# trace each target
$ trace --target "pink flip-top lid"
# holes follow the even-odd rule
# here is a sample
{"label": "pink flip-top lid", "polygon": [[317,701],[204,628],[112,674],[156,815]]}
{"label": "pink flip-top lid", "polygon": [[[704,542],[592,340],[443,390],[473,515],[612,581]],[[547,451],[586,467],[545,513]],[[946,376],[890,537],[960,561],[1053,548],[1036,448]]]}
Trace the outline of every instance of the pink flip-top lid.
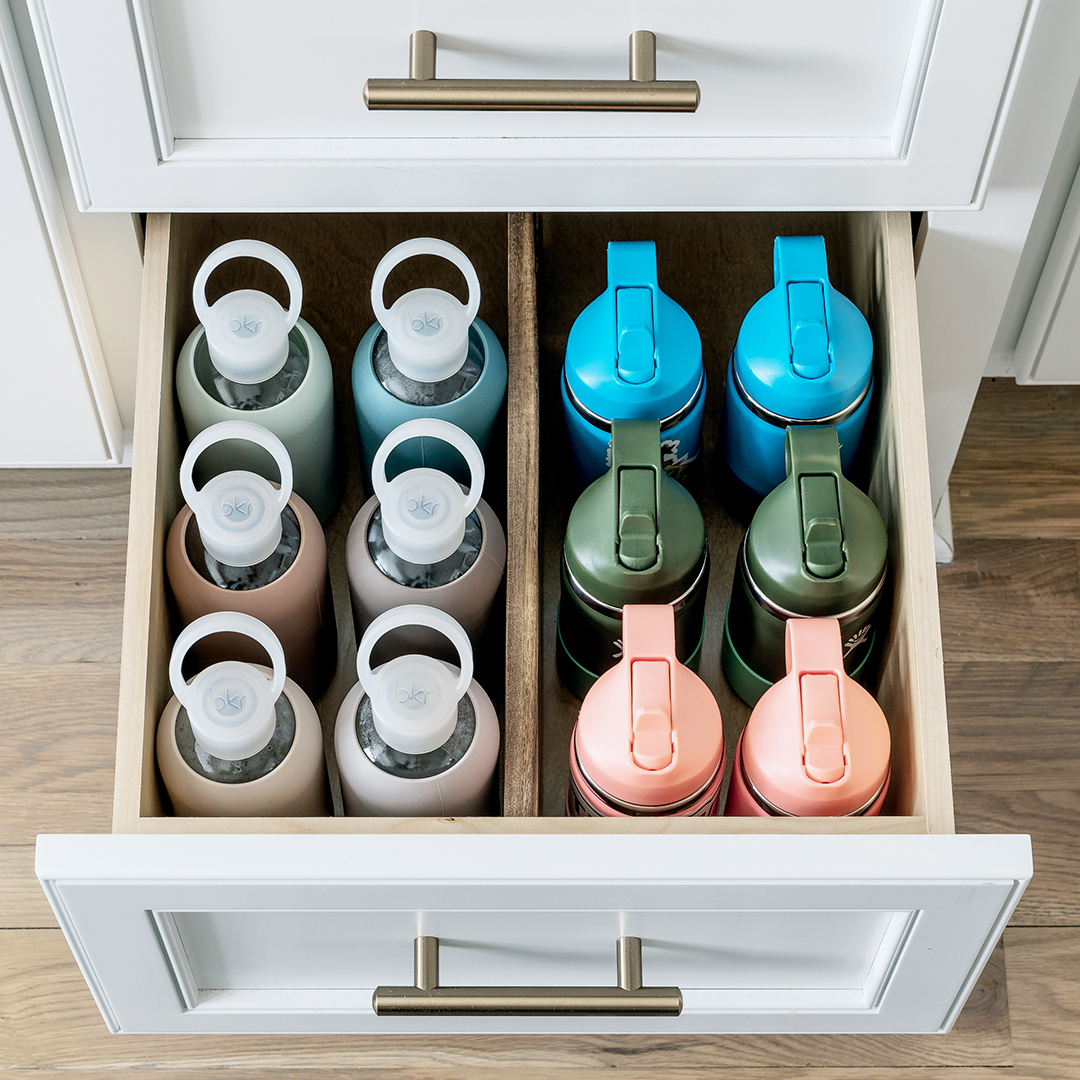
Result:
{"label": "pink flip-top lid", "polygon": [[787,675],[765,692],[752,713],[743,735],[742,758],[746,776],[761,795],[779,809],[796,816],[838,816],[856,812],[873,800],[888,776],[891,744],[888,722],[873,696],[845,673],[839,622],[834,619],[792,619],[786,623]]}
{"label": "pink flip-top lid", "polygon": [[707,684],[675,658],[674,609],[669,605],[628,605],[623,608],[623,656],[619,663],[600,677],[584,698],[575,730],[575,746],[581,768],[595,786],[620,802],[640,806],[664,806],[686,800],[708,784],[724,756],[724,741],[720,710]]}

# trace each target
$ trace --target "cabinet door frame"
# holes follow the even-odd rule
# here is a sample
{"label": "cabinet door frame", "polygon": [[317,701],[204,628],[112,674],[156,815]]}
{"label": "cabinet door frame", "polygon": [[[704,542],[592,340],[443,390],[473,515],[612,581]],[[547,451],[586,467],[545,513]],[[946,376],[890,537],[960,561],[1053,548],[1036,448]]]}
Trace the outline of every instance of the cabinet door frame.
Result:
{"label": "cabinet door frame", "polygon": [[[872,138],[651,138],[319,138],[175,138],[148,0],[30,0],[30,8],[80,208],[145,210],[286,209],[615,209],[978,208],[983,200],[1017,77],[1041,0],[923,0],[891,132]],[[356,107],[363,110],[358,74]],[[663,44],[664,26],[654,26]]]}
{"label": "cabinet door frame", "polygon": [[0,209],[0,228],[7,257],[19,263],[21,298],[13,302],[10,293],[0,297],[5,326],[23,336],[6,343],[5,355],[12,368],[4,373],[5,393],[20,419],[16,427],[37,437],[36,449],[13,439],[10,425],[5,425],[0,444],[0,467],[108,465],[124,461],[125,436],[50,156],[8,4],[0,2],[0,125],[4,125],[2,144],[5,203]]}
{"label": "cabinet door frame", "polygon": [[[567,836],[528,835],[298,835],[41,836],[36,871],[108,1027],[114,1032],[686,1032],[946,1032],[951,1028],[1031,876],[1030,838],[1023,836],[783,835]],[[699,938],[679,944],[680,919],[708,927],[713,919],[742,918],[735,953],[748,952],[768,977],[757,986],[684,987],[685,1009],[679,1018],[548,1018],[377,1017],[370,1008],[373,983],[408,984],[414,935],[441,935],[467,959],[465,983],[503,985],[507,970],[529,977],[529,955],[561,948],[568,982],[574,982],[574,957],[550,930],[589,921],[592,929],[577,940],[597,955],[610,946],[614,982],[614,939],[623,934],[643,937],[645,985],[672,972],[671,950],[705,948]],[[274,985],[258,950],[237,965],[236,985],[201,987],[177,925],[230,912],[250,918],[310,918],[299,937],[312,937],[285,986]],[[838,915],[876,920],[883,932],[867,940],[863,982],[829,985],[820,972],[834,970],[829,950],[803,931]],[[355,985],[341,981],[339,950],[375,947],[353,928],[351,945],[317,922],[355,912],[361,927],[366,913],[398,928]],[[776,932],[809,944],[803,958],[776,954]],[[336,964],[338,987],[319,979],[320,964]],[[465,923],[477,933],[454,936]],[[811,975],[797,969],[811,956]]]}

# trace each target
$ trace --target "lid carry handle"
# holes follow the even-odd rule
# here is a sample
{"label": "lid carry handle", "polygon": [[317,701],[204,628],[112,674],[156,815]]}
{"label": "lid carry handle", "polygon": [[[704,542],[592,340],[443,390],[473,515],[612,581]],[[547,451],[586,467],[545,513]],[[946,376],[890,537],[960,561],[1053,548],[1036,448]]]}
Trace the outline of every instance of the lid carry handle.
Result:
{"label": "lid carry handle", "polygon": [[630,684],[631,720],[630,755],[638,767],[651,771],[663,770],[672,763],[675,754],[671,673],[678,663],[675,653],[674,608],[670,605],[631,605],[623,607],[623,661]]}
{"label": "lid carry handle", "polygon": [[454,688],[457,701],[463,696],[471,684],[474,666],[473,651],[468,637],[461,625],[449,614],[427,605],[412,604],[398,606],[378,616],[370,623],[361,640],[356,661],[358,678],[366,693],[374,700],[381,678],[371,670],[370,659],[374,647],[383,636],[395,629],[407,626],[423,626],[437,631],[450,640],[460,659],[460,673]]}
{"label": "lid carry handle", "polygon": [[659,419],[613,419],[612,424],[611,451],[611,468],[615,470],[633,468],[653,468],[658,478],[662,471],[660,424]]}
{"label": "lid carry handle", "polygon": [[657,363],[655,352],[655,308],[658,280],[655,241],[611,241],[607,249],[608,289],[614,292],[614,310],[617,374],[620,380],[633,384],[644,384],[655,378]]}
{"label": "lid carry handle", "polygon": [[618,560],[624,567],[634,570],[646,570],[656,565],[659,553],[657,541],[656,476],[652,469],[639,467],[618,469]]}
{"label": "lid carry handle", "polygon": [[386,328],[390,314],[384,303],[384,287],[391,271],[402,262],[415,256],[428,254],[437,256],[447,260],[460,270],[467,283],[467,300],[464,306],[466,324],[471,324],[478,312],[481,294],[479,281],[473,264],[461,250],[449,242],[437,238],[421,237],[411,239],[398,244],[385,254],[376,268],[371,287],[371,302],[373,311],[378,322]]}
{"label": "lid carry handle", "polygon": [[237,439],[252,442],[266,449],[273,457],[278,467],[280,476],[275,506],[278,515],[283,512],[291,496],[293,487],[293,471],[291,459],[285,446],[273,433],[257,424],[244,421],[225,421],[206,428],[191,441],[182,461],[179,476],[181,491],[187,504],[197,516],[204,503],[201,491],[194,486],[193,472],[196,462],[204,451],[222,441]]}
{"label": "lid carry handle", "polygon": [[830,323],[831,291],[824,238],[820,236],[777,236],[774,242],[774,286],[784,291],[788,312],[789,346],[792,368],[796,375],[808,379],[816,379],[828,375],[831,369],[831,348],[828,328]]}
{"label": "lid carry handle", "polygon": [[615,528],[618,562],[630,570],[645,570],[655,566],[659,558],[658,529],[660,478],[663,474],[661,457],[660,426],[658,420],[629,420],[617,419],[612,421],[611,455],[616,517]]}
{"label": "lid carry handle", "polygon": [[381,503],[387,503],[391,481],[386,474],[386,464],[390,454],[397,446],[413,438],[426,437],[438,439],[452,446],[462,454],[470,473],[470,487],[465,497],[464,518],[472,513],[481,498],[485,476],[484,461],[476,443],[464,430],[446,421],[428,417],[423,417],[403,423],[395,428],[383,441],[375,455],[372,466],[372,482],[375,493]]}
{"label": "lid carry handle", "polygon": [[631,287],[641,287],[651,289],[658,289],[658,276],[655,241],[610,241],[607,248],[607,270],[609,291]]}
{"label": "lid carry handle", "polygon": [[799,680],[803,743],[803,766],[808,777],[815,782],[831,783],[841,779],[846,770],[841,684],[845,678],[840,625],[838,620],[792,618],[787,621],[785,635],[788,676]]}
{"label": "lid carry handle", "polygon": [[235,612],[215,612],[195,620],[182,630],[176,640],[170,657],[169,672],[170,684],[174,694],[182,706],[189,708],[192,702],[189,684],[183,679],[182,664],[190,648],[205,637],[219,633],[239,633],[252,639],[262,646],[270,657],[273,673],[267,681],[271,684],[271,701],[276,702],[285,687],[286,665],[283,649],[277,637],[267,625],[252,616]]}
{"label": "lid carry handle", "polygon": [[789,425],[785,433],[785,456],[788,477],[794,477],[800,513],[802,558],[805,571],[816,579],[832,579],[843,573],[847,563],[841,496],[844,481],[841,467],[839,442],[836,428],[830,425]]}
{"label": "lid carry handle", "polygon": [[299,273],[291,260],[282,252],[272,245],[261,241],[246,239],[226,243],[210,254],[199,269],[193,287],[193,300],[197,317],[204,326],[209,320],[211,307],[207,302],[205,290],[209,277],[214,270],[225,262],[240,257],[256,258],[269,264],[279,271],[287,284],[289,296],[289,307],[285,315],[285,331],[291,330],[298,320],[302,306],[303,290]]}

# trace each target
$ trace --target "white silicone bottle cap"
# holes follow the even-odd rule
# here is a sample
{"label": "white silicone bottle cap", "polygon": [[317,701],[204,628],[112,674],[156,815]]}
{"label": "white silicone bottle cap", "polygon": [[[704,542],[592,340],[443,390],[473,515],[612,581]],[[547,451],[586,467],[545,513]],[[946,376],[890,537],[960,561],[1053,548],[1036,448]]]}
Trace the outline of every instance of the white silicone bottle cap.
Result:
{"label": "white silicone bottle cap", "polygon": [[[464,539],[466,520],[478,503],[482,493],[485,473],[483,459],[474,440],[462,429],[448,422],[431,418],[419,418],[400,425],[390,432],[377,451],[372,466],[372,484],[380,505],[384,537],[389,547],[400,558],[414,564],[429,565],[449,557]],[[466,495],[452,477],[434,468],[424,467],[407,470],[388,481],[385,469],[390,452],[403,442],[418,437],[436,438],[456,448],[464,457],[470,473],[470,488]]]}
{"label": "white silicone bottle cap", "polygon": [[[371,703],[374,726],[388,746],[406,754],[423,754],[436,749],[450,738],[457,724],[457,705],[471,684],[473,672],[473,653],[467,634],[457,621],[441,610],[423,605],[403,605],[385,612],[372,621],[361,640],[357,657],[357,669],[359,680]],[[440,632],[450,640],[459,655],[461,670],[456,682],[447,667],[435,658],[417,654],[401,656],[384,664],[376,674],[370,668],[370,658],[373,647],[388,631],[404,626],[425,626]]]}
{"label": "white silicone bottle cap", "polygon": [[[449,378],[461,368],[468,356],[468,333],[480,304],[480,286],[473,264],[456,246],[436,238],[415,238],[397,245],[384,255],[377,267],[372,281],[371,302],[376,319],[386,331],[390,356],[395,366],[408,378],[421,382],[437,382]],[[455,265],[465,277],[468,289],[467,303],[463,305],[451,294],[435,288],[424,288],[413,290],[399,297],[388,311],[383,302],[384,285],[391,271],[404,260],[420,254],[432,254],[446,259]]]}
{"label": "white silicone bottle cap", "polygon": [[[180,633],[172,650],[169,668],[170,683],[176,697],[187,713],[196,742],[209,754],[225,760],[240,760],[254,756],[270,742],[276,726],[276,703],[284,688],[286,671],[283,649],[274,633],[262,622],[248,615],[232,612],[218,612],[201,617],[190,624]],[[182,662],[191,646],[206,636],[223,632],[238,633],[250,637],[265,648],[271,660],[274,675],[269,679],[250,664],[239,661],[225,661],[210,665],[187,683],[182,676]]]}
{"label": "white silicone bottle cap", "polygon": [[[219,372],[234,383],[255,384],[268,380],[282,368],[289,355],[288,335],[299,317],[302,301],[302,284],[296,267],[286,255],[270,244],[253,240],[237,240],[218,247],[202,264],[194,282],[193,297],[196,314],[203,326],[211,359]],[[274,298],[262,292],[248,289],[227,293],[210,306],[206,302],[205,288],[211,272],[227,260],[244,256],[258,258],[275,267],[285,279],[289,292],[289,308],[286,313]]]}
{"label": "white silicone bottle cap", "polygon": [[[285,447],[275,435],[258,425],[242,421],[226,421],[206,428],[191,442],[181,464],[180,483],[182,494],[195,516],[204,548],[216,560],[230,566],[252,566],[269,557],[280,543],[282,531],[281,516],[292,492],[293,472],[290,457]],[[193,468],[202,452],[223,440],[245,439],[264,447],[274,457],[280,472],[280,487],[276,490],[269,481],[255,473],[241,470],[228,471],[215,476],[199,490],[194,487]]]}

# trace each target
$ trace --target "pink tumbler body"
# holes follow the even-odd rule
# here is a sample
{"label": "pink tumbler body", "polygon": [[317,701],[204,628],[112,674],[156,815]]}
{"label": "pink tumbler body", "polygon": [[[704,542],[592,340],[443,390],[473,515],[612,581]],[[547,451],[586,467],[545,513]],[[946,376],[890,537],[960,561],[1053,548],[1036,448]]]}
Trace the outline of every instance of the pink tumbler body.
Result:
{"label": "pink tumbler body", "polygon": [[623,610],[623,656],[617,665],[603,674],[585,696],[571,742],[567,814],[597,816],[661,815],[692,816],[716,814],[726,758],[721,715],[711,691],[699,677],[675,658],[674,609],[669,605],[626,605]]}
{"label": "pink tumbler body", "polygon": [[834,619],[789,619],[786,626],[787,675],[766,691],[755,707],[737,744],[725,811],[727,816],[854,816],[879,815],[889,786],[891,741],[887,720],[871,694],[845,673],[839,623]]}

